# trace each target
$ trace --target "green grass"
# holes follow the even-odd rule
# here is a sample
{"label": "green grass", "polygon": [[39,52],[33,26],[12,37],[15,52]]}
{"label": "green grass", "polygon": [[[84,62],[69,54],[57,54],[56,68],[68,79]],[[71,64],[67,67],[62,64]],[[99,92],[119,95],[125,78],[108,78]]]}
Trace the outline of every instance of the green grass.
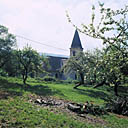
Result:
{"label": "green grass", "polygon": [[[0,82],[6,85],[2,85],[2,86],[3,89],[7,89],[9,91],[15,91],[20,93],[18,94],[23,94],[28,92],[29,93],[33,93],[39,95],[46,96],[50,95],[55,96],[59,98],[64,98],[62,99],[70,100],[75,102],[79,102],[83,103],[87,101],[92,101],[97,104],[101,104],[105,102],[104,101],[110,94],[112,97],[112,91],[109,92],[105,90],[109,89],[107,88],[101,90],[99,89],[94,89],[91,87],[79,87],[79,89],[73,89],[73,86],[75,85],[69,84],[51,83],[39,81],[38,80],[30,79],[28,80],[28,84],[32,86],[28,87],[24,87],[22,84],[22,80],[20,79],[14,78],[8,78],[7,81],[4,77],[3,80]],[[14,86],[11,86],[12,85]]]}
{"label": "green grass", "polygon": [[128,119],[127,117],[123,118],[116,117],[118,116],[114,114],[105,115],[98,118],[100,118],[106,122],[107,122],[106,126],[104,126],[97,124],[93,124],[86,122],[75,120],[71,117],[65,113],[62,113],[56,114],[47,109],[42,108],[32,104],[28,102],[28,95],[52,96],[55,97],[67,100],[74,102],[83,103],[87,101],[92,101],[96,104],[101,104],[105,103],[107,98],[113,96],[113,91],[108,87],[103,87],[98,89],[94,89],[91,87],[79,87],[79,89],[73,89],[73,85],[71,84],[51,83],[45,82],[38,80],[32,79],[28,79],[28,83],[29,85],[28,87],[23,85],[21,79],[15,78],[10,78],[0,77],[0,125],[1,123],[3,127],[10,127],[10,128],[14,127],[19,128],[19,127],[42,128],[93,128],[97,127],[110,128],[128,128]]}
{"label": "green grass", "polygon": [[37,107],[33,106],[29,103],[25,101],[19,97],[14,98],[16,99],[9,98],[8,100],[2,100],[0,103],[0,118],[3,127],[13,127],[17,128],[22,127],[28,127],[33,128],[37,127],[48,128],[59,128],[63,127],[67,128],[70,127],[75,128],[73,127],[80,128],[93,128],[93,125],[84,123],[77,121],[73,120],[69,117],[63,114],[55,114],[45,109],[38,109]]}

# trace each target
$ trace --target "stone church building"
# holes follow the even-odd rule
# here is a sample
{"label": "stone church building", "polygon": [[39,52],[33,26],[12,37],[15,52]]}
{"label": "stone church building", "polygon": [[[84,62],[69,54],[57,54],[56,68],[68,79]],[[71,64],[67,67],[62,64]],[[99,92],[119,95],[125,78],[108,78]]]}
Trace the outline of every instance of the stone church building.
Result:
{"label": "stone church building", "polygon": [[[64,80],[68,78],[75,80],[76,79],[76,75],[75,73],[71,73],[67,75],[66,75],[63,73],[61,71],[62,66],[64,65],[69,57],[56,56],[48,55],[48,56],[50,67],[49,71],[53,77],[54,76],[56,78]],[[79,35],[77,30],[76,30],[74,35],[70,49],[70,57],[73,56],[75,56],[77,52],[82,51],[83,51],[83,49]]]}

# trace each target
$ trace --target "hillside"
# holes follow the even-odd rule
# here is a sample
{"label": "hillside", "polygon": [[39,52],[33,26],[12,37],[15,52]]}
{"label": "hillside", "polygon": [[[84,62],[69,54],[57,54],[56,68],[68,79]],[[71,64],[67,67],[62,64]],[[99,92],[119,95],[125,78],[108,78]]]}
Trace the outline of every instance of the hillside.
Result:
{"label": "hillside", "polygon": [[13,128],[11,127],[19,128],[20,127],[25,128],[23,127],[32,128],[38,127],[47,128],[101,128],[127,128],[128,126],[128,117],[110,113],[105,115],[100,116],[96,116],[89,114],[88,113],[86,117],[81,117],[77,114],[73,112],[71,112],[66,108],[64,106],[60,107],[56,107],[51,105],[47,106],[40,105],[35,103],[36,100],[40,98],[45,99],[49,99],[54,101],[63,103],[65,104],[73,102],[76,103],[84,103],[87,101],[92,102],[97,105],[103,105],[106,101],[108,97],[113,97],[113,89],[112,91],[110,87],[103,87],[98,89],[94,89],[91,87],[79,87],[79,89],[73,89],[73,84],[46,82],[45,82],[40,79],[34,80],[36,79],[30,79],[28,80],[28,84],[29,85],[25,86],[22,84],[22,80],[18,78],[10,78],[0,77],[0,127],[3,128]]}

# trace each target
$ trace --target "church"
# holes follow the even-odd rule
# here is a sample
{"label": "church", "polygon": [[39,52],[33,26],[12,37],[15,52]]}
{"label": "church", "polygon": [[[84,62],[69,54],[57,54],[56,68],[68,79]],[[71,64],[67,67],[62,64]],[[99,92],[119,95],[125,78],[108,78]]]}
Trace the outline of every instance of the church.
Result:
{"label": "church", "polygon": [[[55,78],[64,80],[68,78],[75,80],[76,79],[76,75],[75,73],[71,73],[67,75],[66,75],[62,72],[61,71],[62,66],[66,63],[67,59],[69,59],[69,57],[59,56],[48,55],[48,58],[50,66],[49,73],[50,71],[51,76],[54,76]],[[71,44],[70,51],[70,57],[75,56],[77,52],[82,51],[83,51],[83,49],[79,35],[77,30],[76,28],[75,33]]]}

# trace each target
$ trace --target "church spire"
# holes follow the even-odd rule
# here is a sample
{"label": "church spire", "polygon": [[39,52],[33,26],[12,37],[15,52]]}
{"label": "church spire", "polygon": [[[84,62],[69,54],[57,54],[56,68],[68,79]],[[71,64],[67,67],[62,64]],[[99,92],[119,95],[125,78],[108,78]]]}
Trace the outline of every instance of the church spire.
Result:
{"label": "church spire", "polygon": [[79,35],[77,29],[76,29],[73,39],[71,46],[71,48],[78,48],[83,49],[81,43]]}
{"label": "church spire", "polygon": [[77,29],[76,29],[73,39],[70,50],[70,56],[75,56],[78,52],[83,51],[82,45],[80,39]]}

